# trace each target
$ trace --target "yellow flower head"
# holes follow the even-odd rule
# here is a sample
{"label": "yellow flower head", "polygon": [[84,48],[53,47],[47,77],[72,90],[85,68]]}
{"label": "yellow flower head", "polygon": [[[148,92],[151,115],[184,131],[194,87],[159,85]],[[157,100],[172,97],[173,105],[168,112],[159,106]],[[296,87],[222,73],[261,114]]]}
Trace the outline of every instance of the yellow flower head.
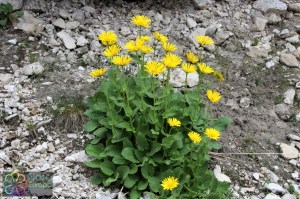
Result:
{"label": "yellow flower head", "polygon": [[142,47],[141,45],[140,51],[144,54],[148,54],[152,52],[153,50],[153,48],[151,46],[147,45],[143,45]]}
{"label": "yellow flower head", "polygon": [[147,38],[146,39],[144,35],[143,37],[138,37],[136,40],[136,41],[131,40],[125,44],[125,48],[129,51],[127,52],[135,52],[141,49],[144,44],[145,43]]}
{"label": "yellow flower head", "polygon": [[113,45],[117,43],[117,39],[118,37],[115,33],[111,31],[106,31],[108,32],[103,32],[100,34],[99,34],[98,38],[102,43],[103,45],[108,46]]}
{"label": "yellow flower head", "polygon": [[196,36],[197,42],[202,46],[209,45],[213,45],[214,43],[213,39],[208,36],[204,36],[200,35],[202,36]]}
{"label": "yellow flower head", "polygon": [[164,179],[163,180],[161,184],[161,186],[162,186],[164,190],[170,190],[170,191],[178,187],[179,183],[178,179],[172,176],[169,177]]}
{"label": "yellow flower head", "polygon": [[163,49],[167,52],[172,52],[176,50],[177,50],[177,49],[176,45],[169,42],[163,42],[162,45]]}
{"label": "yellow flower head", "polygon": [[196,68],[195,65],[188,63],[184,63],[183,62],[182,67],[185,73],[192,73],[196,72]]}
{"label": "yellow flower head", "polygon": [[221,98],[221,96],[219,92],[218,91],[208,90],[206,94],[207,98],[213,103],[217,103]]}
{"label": "yellow flower head", "polygon": [[178,119],[174,118],[169,118],[167,121],[170,126],[172,127],[177,126],[175,127],[180,127],[181,125],[181,123]]}
{"label": "yellow flower head", "polygon": [[108,47],[104,50],[104,56],[108,57],[112,57],[116,55],[121,51],[121,47],[117,45],[113,45]]}
{"label": "yellow flower head", "polygon": [[153,34],[155,39],[156,39],[161,42],[165,42],[168,41],[168,37],[158,32],[154,32]]}
{"label": "yellow flower head", "polygon": [[204,133],[206,134],[204,135],[207,135],[210,139],[217,140],[220,138],[220,132],[217,130],[213,128],[207,128]]}
{"label": "yellow flower head", "polygon": [[161,62],[155,61],[150,61],[152,62],[147,62],[145,66],[145,71],[152,75],[153,76],[157,75],[165,71],[165,67],[164,66]]}
{"label": "yellow flower head", "polygon": [[97,69],[92,71],[89,75],[93,77],[100,77],[104,75],[106,73],[107,69],[108,68],[100,68],[102,69]]}
{"label": "yellow flower head", "polygon": [[188,135],[192,142],[195,143],[201,142],[202,138],[200,134],[193,131],[192,131],[188,133]]}
{"label": "yellow flower head", "polygon": [[213,74],[220,82],[224,81],[224,78],[222,74],[216,70],[214,70],[214,74]]}
{"label": "yellow flower head", "polygon": [[198,65],[200,72],[202,72],[204,74],[210,74],[214,72],[214,70],[209,66],[204,63],[198,63]]}
{"label": "yellow flower head", "polygon": [[141,27],[150,28],[150,25],[149,25],[151,22],[150,18],[146,17],[148,16],[140,15],[136,15],[138,16],[134,16],[131,21],[134,25],[141,26]]}
{"label": "yellow flower head", "polygon": [[143,36],[138,36],[137,39],[143,40],[145,42],[149,41],[151,38],[148,36],[141,35]]}
{"label": "yellow flower head", "polygon": [[112,63],[118,66],[125,66],[129,64],[132,60],[132,58],[127,55],[123,56],[114,56],[112,59]]}
{"label": "yellow flower head", "polygon": [[187,52],[186,55],[188,61],[194,64],[198,62],[199,60],[199,58],[192,52]]}
{"label": "yellow flower head", "polygon": [[170,68],[174,68],[176,67],[181,63],[182,59],[178,56],[174,54],[170,53],[168,53],[168,55],[167,53],[163,59],[163,62],[166,67]]}

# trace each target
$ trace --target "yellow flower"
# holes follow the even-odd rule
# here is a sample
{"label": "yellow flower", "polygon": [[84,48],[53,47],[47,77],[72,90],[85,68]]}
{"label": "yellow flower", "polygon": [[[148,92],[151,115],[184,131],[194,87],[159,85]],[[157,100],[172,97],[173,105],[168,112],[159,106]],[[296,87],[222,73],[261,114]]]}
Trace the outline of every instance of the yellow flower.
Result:
{"label": "yellow flower", "polygon": [[143,36],[138,36],[137,39],[143,40],[145,42],[149,41],[151,38],[148,36],[141,35]]}
{"label": "yellow flower", "polygon": [[195,143],[201,142],[202,138],[200,134],[193,131],[192,131],[188,133],[188,135],[192,142]]}
{"label": "yellow flower", "polygon": [[199,63],[198,65],[200,72],[201,72],[205,74],[210,74],[214,72],[214,70],[209,66],[204,63]]}
{"label": "yellow flower", "polygon": [[173,127],[173,126],[180,127],[181,125],[181,123],[178,119],[174,118],[169,118],[167,121],[170,126]]}
{"label": "yellow flower", "polygon": [[113,45],[117,43],[117,39],[118,37],[115,33],[111,31],[106,31],[108,32],[103,32],[100,34],[99,34],[98,38],[102,43],[104,45],[108,46]]}
{"label": "yellow flower", "polygon": [[156,39],[161,42],[165,42],[168,41],[168,37],[158,32],[154,32],[153,34],[155,39]]}
{"label": "yellow flower", "polygon": [[208,45],[213,45],[214,43],[213,39],[208,36],[204,36],[200,35],[202,36],[196,36],[197,42],[203,46]]}
{"label": "yellow flower", "polygon": [[152,52],[153,50],[153,48],[151,46],[147,45],[143,45],[142,47],[141,45],[140,51],[144,54],[148,54]]}
{"label": "yellow flower", "polygon": [[161,184],[161,186],[162,186],[164,190],[170,190],[170,191],[176,188],[177,186],[178,188],[179,183],[178,179],[172,176],[169,177],[164,179],[163,180]]}
{"label": "yellow flower", "polygon": [[192,52],[187,52],[186,55],[188,61],[194,64],[198,62],[199,60],[199,58]]}
{"label": "yellow flower", "polygon": [[141,15],[136,15],[138,16],[134,16],[131,21],[134,24],[138,26],[144,27],[146,28],[150,28],[149,24],[151,23],[150,17],[149,19],[147,16]]}
{"label": "yellow flower", "polygon": [[127,52],[135,52],[141,49],[145,42],[146,42],[146,38],[138,37],[136,40],[136,41],[131,40],[125,44],[125,48],[129,51]]}
{"label": "yellow flower", "polygon": [[213,74],[220,82],[224,81],[224,79],[223,75],[216,70],[214,70],[214,74]]}
{"label": "yellow flower", "polygon": [[170,68],[174,68],[178,66],[181,62],[182,61],[181,58],[174,54],[168,53],[168,55],[167,53],[163,59],[163,62],[166,67]]}
{"label": "yellow flower", "polygon": [[169,42],[163,42],[162,45],[163,49],[167,52],[172,52],[176,50],[177,50],[177,49],[176,45]]}
{"label": "yellow flower", "polygon": [[107,47],[104,52],[104,56],[108,57],[112,57],[118,54],[121,50],[120,46],[116,45],[112,45],[112,46]]}
{"label": "yellow flower", "polygon": [[221,98],[221,96],[219,92],[218,91],[208,90],[206,94],[209,100],[213,103],[217,103]]}
{"label": "yellow flower", "polygon": [[125,66],[129,64],[132,60],[132,58],[126,55],[124,56],[114,56],[112,59],[112,63],[119,66]]}
{"label": "yellow flower", "polygon": [[134,52],[138,51],[141,46],[138,46],[136,42],[132,40],[131,40],[125,44],[125,48],[126,48],[128,52]]}
{"label": "yellow flower", "polygon": [[102,69],[97,69],[92,71],[89,75],[93,77],[100,77],[104,75],[106,73],[107,69],[108,68],[100,68]]}
{"label": "yellow flower", "polygon": [[207,128],[204,133],[211,139],[216,140],[218,140],[220,137],[220,132],[217,130],[213,128]]}
{"label": "yellow flower", "polygon": [[185,73],[191,73],[196,72],[196,68],[195,65],[188,63],[184,63],[183,62],[182,67]]}
{"label": "yellow flower", "polygon": [[157,75],[165,71],[165,67],[164,66],[161,62],[155,61],[150,61],[152,62],[147,62],[145,66],[145,71],[152,75],[153,76]]}

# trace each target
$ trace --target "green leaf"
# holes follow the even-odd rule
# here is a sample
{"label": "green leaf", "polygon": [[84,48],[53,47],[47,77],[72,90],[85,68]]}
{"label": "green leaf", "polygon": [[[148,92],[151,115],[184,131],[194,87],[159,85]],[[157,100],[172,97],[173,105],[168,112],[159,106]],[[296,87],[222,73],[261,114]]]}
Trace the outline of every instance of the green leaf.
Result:
{"label": "green leaf", "polygon": [[88,144],[86,148],[85,149],[85,150],[87,154],[93,156],[91,157],[99,158],[99,154],[104,151],[104,146],[100,144]]}
{"label": "green leaf", "polygon": [[139,181],[138,186],[138,190],[145,190],[148,186],[148,181],[144,180],[140,180],[142,181]]}
{"label": "green leaf", "polygon": [[227,126],[233,121],[228,117],[222,117],[218,118],[219,119],[213,121],[211,125],[211,127],[216,129],[220,131],[222,131],[227,128]]}
{"label": "green leaf", "polygon": [[95,185],[98,185],[102,183],[102,179],[104,178],[103,174],[99,173],[98,173],[94,175],[93,175],[91,179],[91,183]]}
{"label": "green leaf", "polygon": [[118,177],[119,177],[119,173],[117,173],[119,172],[115,173],[114,177],[110,177],[106,179],[104,178],[103,184],[106,188],[108,186],[113,182],[117,181]]}
{"label": "green leaf", "polygon": [[152,176],[153,176],[154,172],[154,167],[148,164],[146,164],[142,166],[141,169],[142,176],[146,179]]}
{"label": "green leaf", "polygon": [[93,107],[93,109],[104,113],[108,111],[108,104],[105,102],[96,102]]}
{"label": "green leaf", "polygon": [[149,147],[148,141],[147,140],[144,134],[145,133],[139,132],[136,134],[136,144],[138,149],[142,151],[147,150]]}
{"label": "green leaf", "polygon": [[208,141],[208,146],[210,149],[214,149],[217,150],[221,149],[222,146],[218,143],[214,141],[210,141],[209,143]]}
{"label": "green leaf", "polygon": [[85,131],[87,132],[91,132],[95,130],[98,126],[98,123],[94,121],[89,121],[85,126]]}
{"label": "green leaf", "polygon": [[115,156],[112,160],[113,163],[118,165],[122,165],[127,163],[127,160],[124,158],[120,156]]}
{"label": "green leaf", "polygon": [[0,20],[0,24],[1,26],[5,26],[7,23],[7,18]]}
{"label": "green leaf", "polygon": [[173,145],[174,141],[175,141],[173,136],[168,136],[162,139],[162,144],[165,148],[169,148]]}
{"label": "green leaf", "polygon": [[124,184],[124,186],[127,188],[131,188],[135,185],[138,180],[138,176],[134,175],[128,175],[126,179],[125,177]]}
{"label": "green leaf", "polygon": [[124,148],[121,153],[124,158],[132,162],[133,163],[138,163],[141,162],[137,160],[134,154],[134,151],[136,151],[132,148],[126,147],[128,148]]}
{"label": "green leaf", "polygon": [[151,147],[151,151],[147,153],[147,156],[151,156],[158,152],[158,150],[159,152],[161,148],[161,144],[157,143],[159,142],[153,141],[152,140]]}
{"label": "green leaf", "polygon": [[92,168],[100,168],[100,166],[102,163],[102,161],[98,159],[94,159],[94,160],[86,162],[84,162],[85,165]]}
{"label": "green leaf", "polygon": [[104,162],[99,166],[102,172],[107,175],[110,176],[113,174],[114,174],[115,170],[115,166],[112,162],[106,161]]}
{"label": "green leaf", "polygon": [[113,157],[115,156],[119,156],[120,152],[121,154],[122,149],[122,145],[111,145],[113,144],[109,145],[105,148],[105,153],[109,156]]}
{"label": "green leaf", "polygon": [[209,194],[207,197],[207,199],[222,199],[219,194],[215,193],[211,193],[213,194]]}
{"label": "green leaf", "polygon": [[129,54],[132,59],[134,59],[135,62],[139,64],[142,64],[142,61],[138,55],[131,53]]}
{"label": "green leaf", "polygon": [[159,192],[159,191],[161,187],[160,188],[161,184],[160,186],[161,182],[160,179],[159,179],[156,177],[149,177],[148,179],[150,190],[153,192]]}
{"label": "green leaf", "polygon": [[135,132],[135,131],[134,127],[128,122],[124,121],[120,123],[115,124],[117,125],[115,126],[122,129],[126,129],[127,132]]}
{"label": "green leaf", "polygon": [[117,172],[120,173],[120,176],[123,181],[128,175],[130,171],[130,168],[127,166],[121,166],[117,168]]}
{"label": "green leaf", "polygon": [[93,132],[94,135],[98,137],[102,138],[108,130],[108,129],[104,127],[100,127],[102,128],[99,128]]}
{"label": "green leaf", "polygon": [[138,166],[135,164],[131,164],[130,169],[131,167],[129,174],[136,174],[138,170]]}
{"label": "green leaf", "polygon": [[139,199],[141,195],[141,191],[138,190],[136,186],[131,190],[130,195],[130,199]]}

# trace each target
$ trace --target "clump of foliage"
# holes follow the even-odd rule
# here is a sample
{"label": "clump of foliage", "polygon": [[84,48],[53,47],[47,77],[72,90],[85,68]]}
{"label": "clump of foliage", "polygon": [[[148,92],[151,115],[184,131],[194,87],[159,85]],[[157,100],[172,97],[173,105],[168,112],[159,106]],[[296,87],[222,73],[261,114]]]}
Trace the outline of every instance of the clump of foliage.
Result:
{"label": "clump of foliage", "polygon": [[7,25],[8,22],[14,23],[19,17],[23,16],[23,12],[21,11],[17,11],[13,12],[13,6],[9,3],[1,3],[0,6],[0,25],[3,26]]}
{"label": "clump of foliage", "polygon": [[[132,18],[132,23],[138,26],[139,30],[137,38],[126,43],[124,51],[117,43],[117,35],[111,31],[100,33],[99,39],[103,45],[108,46],[103,53],[111,67],[104,67],[92,71],[90,75],[100,79],[100,85],[94,96],[88,98],[88,109],[85,113],[89,120],[85,127],[86,132],[90,133],[95,137],[86,147],[86,153],[95,159],[85,163],[89,167],[98,169],[98,173],[91,178],[93,183],[108,186],[112,184],[126,187],[130,192],[130,199],[139,198],[143,192],[147,192],[153,198],[208,198],[212,199],[229,198],[229,183],[218,181],[208,166],[209,150],[221,148],[218,143],[221,133],[231,121],[226,117],[213,118],[210,110],[212,105],[219,102],[221,96],[219,92],[209,89],[214,80],[224,81],[223,75],[203,62],[204,57],[203,52],[204,46],[214,44],[213,40],[206,36],[196,36],[200,45],[199,56],[191,52],[186,53],[186,61],[182,63],[183,59],[173,53],[177,49],[176,45],[168,41],[168,37],[158,32],[152,33],[155,39],[153,46],[148,45],[150,37],[143,34],[142,28],[149,28],[151,20],[145,16],[136,16]],[[186,74],[184,91],[176,92],[170,82],[170,74],[174,68],[181,67]],[[189,73],[197,73],[199,78],[198,86],[194,89],[188,89],[187,82]],[[127,70],[131,70],[134,66],[138,68],[134,75],[127,76]],[[107,73],[108,77],[104,78]]]}

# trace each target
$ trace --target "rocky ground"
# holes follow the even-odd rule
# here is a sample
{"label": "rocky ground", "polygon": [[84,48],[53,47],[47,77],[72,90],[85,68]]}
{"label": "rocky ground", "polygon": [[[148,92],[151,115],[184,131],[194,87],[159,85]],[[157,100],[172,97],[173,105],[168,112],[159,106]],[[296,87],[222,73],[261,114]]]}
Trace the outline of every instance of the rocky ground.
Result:
{"label": "rocky ground", "polygon": [[[233,119],[233,123],[222,136],[223,147],[219,153],[212,155],[212,164],[218,174],[222,170],[231,180],[234,198],[295,199],[300,197],[299,173],[300,163],[300,40],[300,2],[296,0],[224,0],[194,0],[190,2],[173,0],[165,1],[124,1],[70,0],[56,1],[34,0],[9,0],[15,8],[24,10],[24,15],[17,24],[1,28],[0,74],[0,173],[15,168],[31,171],[54,171],[54,198],[126,198],[126,192],[118,189],[104,189],[91,184],[88,179],[93,171],[86,168],[82,163],[89,158],[84,153],[85,140],[89,138],[83,131],[83,125],[86,120],[82,114],[85,108],[84,99],[93,93],[97,87],[97,82],[88,75],[91,70],[102,65],[101,52],[103,48],[97,40],[97,35],[103,31],[112,30],[119,34],[121,45],[138,33],[129,22],[133,15],[142,14],[149,16],[153,21],[151,31],[159,31],[168,35],[172,41],[181,46],[178,50],[179,55],[188,49],[196,51],[195,35],[210,35],[216,41],[216,45],[205,50],[206,59],[209,64],[223,72],[226,80],[219,88],[223,96],[220,104],[214,108],[215,115],[227,115]],[[177,88],[183,85],[184,77],[178,71],[171,75]],[[198,79],[191,79],[189,83],[191,87]]]}

